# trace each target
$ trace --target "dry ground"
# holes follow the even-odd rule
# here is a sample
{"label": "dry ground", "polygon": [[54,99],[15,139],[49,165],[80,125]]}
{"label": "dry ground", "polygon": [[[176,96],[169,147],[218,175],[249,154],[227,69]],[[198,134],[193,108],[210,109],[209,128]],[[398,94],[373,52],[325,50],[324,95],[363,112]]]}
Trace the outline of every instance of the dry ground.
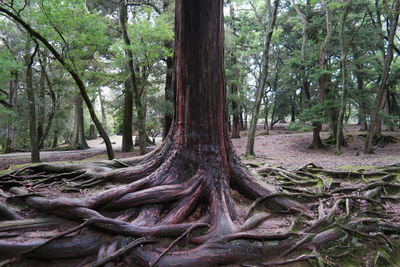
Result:
{"label": "dry ground", "polygon": [[[399,139],[399,143],[389,144],[383,148],[375,147],[375,154],[369,155],[363,154],[364,138],[358,135],[364,133],[358,131],[358,126],[354,125],[347,126],[345,134],[348,141],[349,146],[342,149],[343,154],[339,156],[334,154],[334,146],[329,146],[323,150],[317,150],[309,149],[308,146],[311,142],[312,132],[301,133],[285,130],[285,124],[277,124],[269,135],[264,135],[264,131],[260,130],[255,142],[255,148],[256,158],[248,158],[245,162],[262,162],[269,165],[280,166],[292,169],[298,168],[312,162],[319,166],[328,169],[353,169],[369,167],[390,165],[400,163],[400,130],[393,132],[385,132],[385,134],[394,136]],[[105,147],[101,139],[89,141],[91,150],[71,152],[67,153],[60,151],[42,155],[42,162],[63,161],[72,161],[95,158],[96,159],[106,158],[105,151]],[[0,170],[4,170],[13,164],[20,164],[29,163],[29,157],[28,152],[19,156],[5,158],[0,155]],[[125,153],[119,152],[122,140],[121,136],[113,136],[112,139],[117,158],[124,158],[138,155],[138,149],[131,153]],[[245,151],[247,139],[246,132],[241,133],[242,138],[232,140],[234,147],[239,154],[243,155]],[[330,132],[322,132],[322,139],[328,138]],[[157,143],[162,142],[158,139]]]}

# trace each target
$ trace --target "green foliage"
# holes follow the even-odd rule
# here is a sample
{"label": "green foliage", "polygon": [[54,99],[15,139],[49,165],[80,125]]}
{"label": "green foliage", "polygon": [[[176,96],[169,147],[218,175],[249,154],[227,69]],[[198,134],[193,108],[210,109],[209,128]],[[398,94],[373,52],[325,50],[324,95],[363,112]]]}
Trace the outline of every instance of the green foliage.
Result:
{"label": "green foliage", "polygon": [[299,122],[291,122],[286,128],[287,130],[291,130],[299,132],[307,132],[312,131],[313,128],[312,125],[303,122],[297,121]]}

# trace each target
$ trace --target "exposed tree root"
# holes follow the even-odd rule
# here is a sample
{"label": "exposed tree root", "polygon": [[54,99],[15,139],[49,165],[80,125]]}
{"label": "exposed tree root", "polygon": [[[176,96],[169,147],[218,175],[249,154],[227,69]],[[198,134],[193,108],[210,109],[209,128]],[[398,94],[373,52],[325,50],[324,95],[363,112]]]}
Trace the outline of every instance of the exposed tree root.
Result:
{"label": "exposed tree root", "polygon": [[[261,175],[267,175],[277,186],[266,185],[260,180],[255,180],[234,153],[230,154],[229,167],[215,160],[198,162],[183,159],[181,154],[165,153],[155,161],[150,157],[144,158],[142,163],[132,160],[137,165],[128,167],[117,161],[101,163],[102,167],[92,165],[78,166],[72,165],[60,166],[43,164],[21,170],[9,175],[4,175],[0,181],[17,182],[18,187],[12,187],[4,183],[0,184],[10,205],[24,202],[36,210],[71,220],[84,221],[79,225],[55,234],[47,240],[20,242],[20,229],[40,229],[44,227],[62,225],[61,220],[28,221],[8,206],[0,205],[3,216],[0,220],[16,220],[0,223],[0,259],[4,263],[29,258],[42,259],[79,258],[98,255],[98,259],[88,266],[100,266],[122,257],[129,262],[135,261],[136,266],[212,266],[236,263],[276,266],[318,259],[313,252],[319,248],[332,246],[332,241],[338,240],[345,245],[350,238],[362,238],[372,242],[381,242],[391,248],[394,242],[390,235],[400,234],[400,224],[395,217],[390,216],[391,203],[397,199],[396,195],[400,190],[400,184],[396,182],[399,167],[395,166],[373,172],[339,172],[327,171],[310,164],[295,171],[269,167],[258,170]],[[288,226],[278,231],[268,231],[269,220],[281,217],[280,212],[298,211],[287,215],[294,219],[296,231],[290,233]],[[47,185],[58,182],[51,187],[60,194],[63,187],[88,188],[85,197],[48,197],[48,189],[39,185]],[[254,201],[247,211],[238,210],[237,199],[232,196],[232,189]],[[187,239],[189,247],[170,252],[190,232],[193,236]],[[133,241],[121,242],[116,239],[109,246],[107,240],[116,236],[134,237]],[[66,237],[77,231],[85,232],[85,241],[78,235]],[[121,184],[99,192],[100,186],[112,184]],[[341,188],[341,184],[351,178],[352,187]],[[330,261],[337,261],[337,256],[326,254]],[[69,253],[61,255],[61,248],[69,248]],[[360,219],[366,213],[376,218]],[[266,208],[269,213],[260,213],[255,210]],[[106,170],[108,164],[115,164],[113,169]],[[290,182],[291,186],[283,185],[280,190],[279,185]],[[357,179],[364,181],[357,184]]]}

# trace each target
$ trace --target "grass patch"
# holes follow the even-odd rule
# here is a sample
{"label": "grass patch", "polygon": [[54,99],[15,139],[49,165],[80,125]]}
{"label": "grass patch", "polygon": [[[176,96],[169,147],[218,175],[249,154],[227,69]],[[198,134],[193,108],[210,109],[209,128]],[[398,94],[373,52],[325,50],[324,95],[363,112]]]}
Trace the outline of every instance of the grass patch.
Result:
{"label": "grass patch", "polygon": [[374,165],[367,166],[369,165],[363,166],[356,166],[351,165],[347,166],[341,166],[337,167],[337,169],[344,170],[351,170],[351,171],[363,169],[364,170],[378,169],[380,167],[378,166],[372,166]]}

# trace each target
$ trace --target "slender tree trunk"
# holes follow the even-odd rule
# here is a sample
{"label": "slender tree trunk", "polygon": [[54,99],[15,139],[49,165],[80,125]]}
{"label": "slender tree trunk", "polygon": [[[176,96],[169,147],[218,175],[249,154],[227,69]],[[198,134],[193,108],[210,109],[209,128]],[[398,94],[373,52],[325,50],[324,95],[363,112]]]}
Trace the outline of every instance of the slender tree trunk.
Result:
{"label": "slender tree trunk", "polygon": [[367,131],[368,129],[368,124],[366,120],[367,116],[367,110],[365,101],[364,84],[363,64],[359,63],[360,53],[354,45],[352,47],[354,60],[355,64],[354,63],[355,68],[354,75],[356,79],[357,87],[357,94],[359,97],[358,101],[357,99],[358,105],[358,118],[360,127],[360,131]]}
{"label": "slender tree trunk", "polygon": [[84,131],[84,118],[83,107],[83,103],[81,95],[75,95],[74,98],[74,127],[72,139],[72,143],[71,145],[72,149],[77,150],[87,149],[89,147],[86,141]]}
{"label": "slender tree trunk", "polygon": [[58,134],[59,134],[57,129],[54,129],[53,134],[53,139],[51,147],[53,148],[57,148],[58,146]]}
{"label": "slender tree trunk", "polygon": [[239,116],[240,124],[240,130],[242,131],[247,130],[247,128],[245,124],[245,118],[244,118],[245,116],[244,115],[245,111],[242,105],[241,104],[239,108],[240,110]]}
{"label": "slender tree trunk", "polygon": [[37,127],[36,108],[35,97],[33,88],[32,73],[32,66],[34,62],[34,58],[38,51],[38,45],[36,45],[35,49],[32,55],[30,54],[28,48],[25,56],[26,72],[26,89],[28,102],[29,118],[29,133],[31,145],[31,163],[40,162],[39,141],[38,143]]}
{"label": "slender tree trunk", "polygon": [[[319,78],[319,82],[318,103],[320,106],[324,106],[326,92],[329,81],[329,74],[325,72],[326,70],[326,57],[328,46],[332,37],[332,26],[331,11],[328,4],[324,1],[325,10],[326,28],[327,33],[324,41],[321,47],[320,51],[319,66],[322,73]],[[322,121],[313,121],[313,139],[310,148],[316,149],[317,148],[323,148],[324,146],[320,137],[320,133],[322,129]]]}
{"label": "slender tree trunk", "polygon": [[102,125],[103,125],[105,131],[108,132],[107,122],[105,106],[105,102],[104,98],[102,94],[102,90],[99,88],[98,87],[98,92],[100,105],[102,121]]}
{"label": "slender tree trunk", "polygon": [[269,102],[268,100],[268,96],[265,95],[263,99],[264,99],[264,104],[265,108],[264,112],[265,120],[264,125],[264,129],[266,132],[266,134],[269,134],[268,119],[269,114],[268,109],[269,109],[268,102]]}
{"label": "slender tree trunk", "polygon": [[94,124],[90,124],[89,129],[88,139],[91,140],[92,140],[96,139],[95,126]]}
{"label": "slender tree trunk", "polygon": [[272,9],[270,9],[270,19],[268,25],[266,40],[264,45],[263,56],[263,61],[260,76],[258,80],[258,88],[257,86],[255,101],[252,113],[252,117],[249,130],[246,148],[246,155],[254,155],[254,143],[260,106],[266,83],[267,79],[269,63],[269,53],[271,41],[272,36],[276,21],[278,6],[279,8],[279,0],[274,0],[274,5]]}
{"label": "slender tree trunk", "polygon": [[[47,66],[45,62],[46,62],[46,58],[44,56],[42,60],[39,56],[39,60],[41,67],[41,71],[44,79],[47,85],[48,91],[48,93],[51,99],[52,103],[52,105],[48,115],[47,123],[41,135],[39,135],[40,139],[39,140],[39,148],[43,148],[44,147],[44,143],[49,134],[50,130],[52,126],[53,120],[57,107],[57,101],[56,96],[53,90],[51,82],[46,69]],[[45,115],[44,112],[43,110],[43,115]],[[43,107],[45,107],[44,105],[43,103]],[[44,118],[43,116],[43,120],[44,122]]]}
{"label": "slender tree trunk", "polygon": [[[15,149],[15,125],[14,120],[10,119],[7,121],[6,130],[6,135],[4,147],[3,152],[6,153],[10,153],[14,151]],[[12,72],[12,79],[10,80],[9,89],[9,96],[8,103],[11,110],[16,114],[16,110],[17,106],[16,107],[17,96],[19,77],[19,75],[17,71],[13,71],[15,72]]]}
{"label": "slender tree trunk", "polygon": [[[46,69],[46,60],[45,55],[43,55],[39,50],[38,57],[41,71],[40,72],[39,88],[38,92],[38,96],[37,121],[37,136],[38,140],[42,140],[43,136],[44,136],[46,115],[45,109],[46,107],[46,101],[45,97],[46,87],[45,74],[44,70]],[[39,144],[39,148],[42,149],[41,144]]]}
{"label": "slender tree trunk", "polygon": [[365,143],[364,152],[365,154],[369,154],[373,153],[373,140],[379,130],[377,129],[380,124],[381,116],[379,116],[379,112],[381,111],[385,104],[387,88],[387,83],[389,75],[390,68],[393,58],[393,54],[394,38],[398,24],[399,18],[400,5],[399,1],[395,1],[393,11],[393,13],[390,26],[390,30],[388,39],[388,43],[381,80],[376,97],[374,107],[372,111],[371,118],[371,124],[368,131],[367,138]]}
{"label": "slender tree trunk", "polygon": [[295,122],[296,118],[296,92],[294,92],[290,99],[291,101],[291,122]]}
{"label": "slender tree trunk", "polygon": [[[166,108],[164,116],[164,121],[163,133],[162,135],[164,141],[170,131],[173,124],[174,109],[172,108],[175,96],[174,91],[175,93],[175,87],[173,79],[174,77],[174,60],[172,56],[168,56],[166,59],[166,71],[165,90],[164,88],[165,94],[165,99],[167,106],[167,110]],[[163,13],[167,12],[171,4],[171,0],[163,0]],[[173,49],[173,41],[167,41],[164,46],[168,49]]]}
{"label": "slender tree trunk", "polygon": [[[167,57],[166,60],[166,71],[165,92],[165,98],[168,107],[173,103],[174,97],[173,75],[174,71],[173,64],[173,57]],[[173,121],[173,110],[166,110],[164,116],[164,121],[163,138],[165,139],[169,132],[171,128]]]}
{"label": "slender tree trunk", "polygon": [[106,145],[107,151],[108,159],[114,159],[114,154],[110,139],[99,120],[96,114],[93,106],[87,93],[85,84],[84,83],[79,75],[74,69],[63,57],[47,39],[43,37],[40,33],[36,31],[26,22],[18,15],[5,8],[0,7],[0,12],[6,14],[20,25],[32,36],[41,42],[45,46],[47,47],[57,60],[68,72],[71,76],[75,82],[87,106],[89,113],[91,117]]}
{"label": "slender tree trunk", "polygon": [[[230,126],[231,128],[231,138],[240,138],[240,123],[239,112],[240,114],[238,99],[238,84],[237,80],[238,80],[240,76],[240,72],[237,65],[238,64],[236,54],[236,43],[231,52],[230,56],[233,70],[234,80],[230,85],[230,89],[231,93],[234,97],[231,102],[232,116],[232,122]],[[233,32],[236,32],[235,22],[235,11],[233,3],[229,1],[231,22],[230,26]]]}
{"label": "slender tree trunk", "polygon": [[124,95],[125,93],[124,102],[124,107],[123,122],[122,129],[123,127],[122,140],[122,144],[121,151],[124,152],[129,152],[133,150],[134,149],[133,142],[133,97],[131,81],[127,80],[124,85],[125,85]]}
{"label": "slender tree trunk", "polygon": [[341,147],[345,142],[343,131],[343,123],[345,108],[347,101],[348,87],[347,89],[348,83],[347,56],[347,53],[345,45],[345,26],[348,13],[350,7],[352,3],[352,0],[348,0],[344,9],[343,14],[340,21],[340,40],[341,62],[342,86],[341,104],[338,118],[336,138],[336,154],[341,155]]}
{"label": "slender tree trunk", "polygon": [[[143,113],[142,92],[140,92],[138,87],[134,65],[133,58],[133,52],[129,49],[125,49],[125,52],[128,58],[128,67],[130,75],[130,80],[132,84],[133,93],[134,97],[134,101],[136,108],[138,125],[139,144],[141,155],[146,154],[147,150],[146,145],[147,136],[145,128],[145,114]],[[128,47],[130,46],[130,41],[126,27],[127,17],[127,9],[126,4],[124,0],[120,0],[119,5],[120,6],[119,11],[119,17],[121,29],[125,45]]]}

